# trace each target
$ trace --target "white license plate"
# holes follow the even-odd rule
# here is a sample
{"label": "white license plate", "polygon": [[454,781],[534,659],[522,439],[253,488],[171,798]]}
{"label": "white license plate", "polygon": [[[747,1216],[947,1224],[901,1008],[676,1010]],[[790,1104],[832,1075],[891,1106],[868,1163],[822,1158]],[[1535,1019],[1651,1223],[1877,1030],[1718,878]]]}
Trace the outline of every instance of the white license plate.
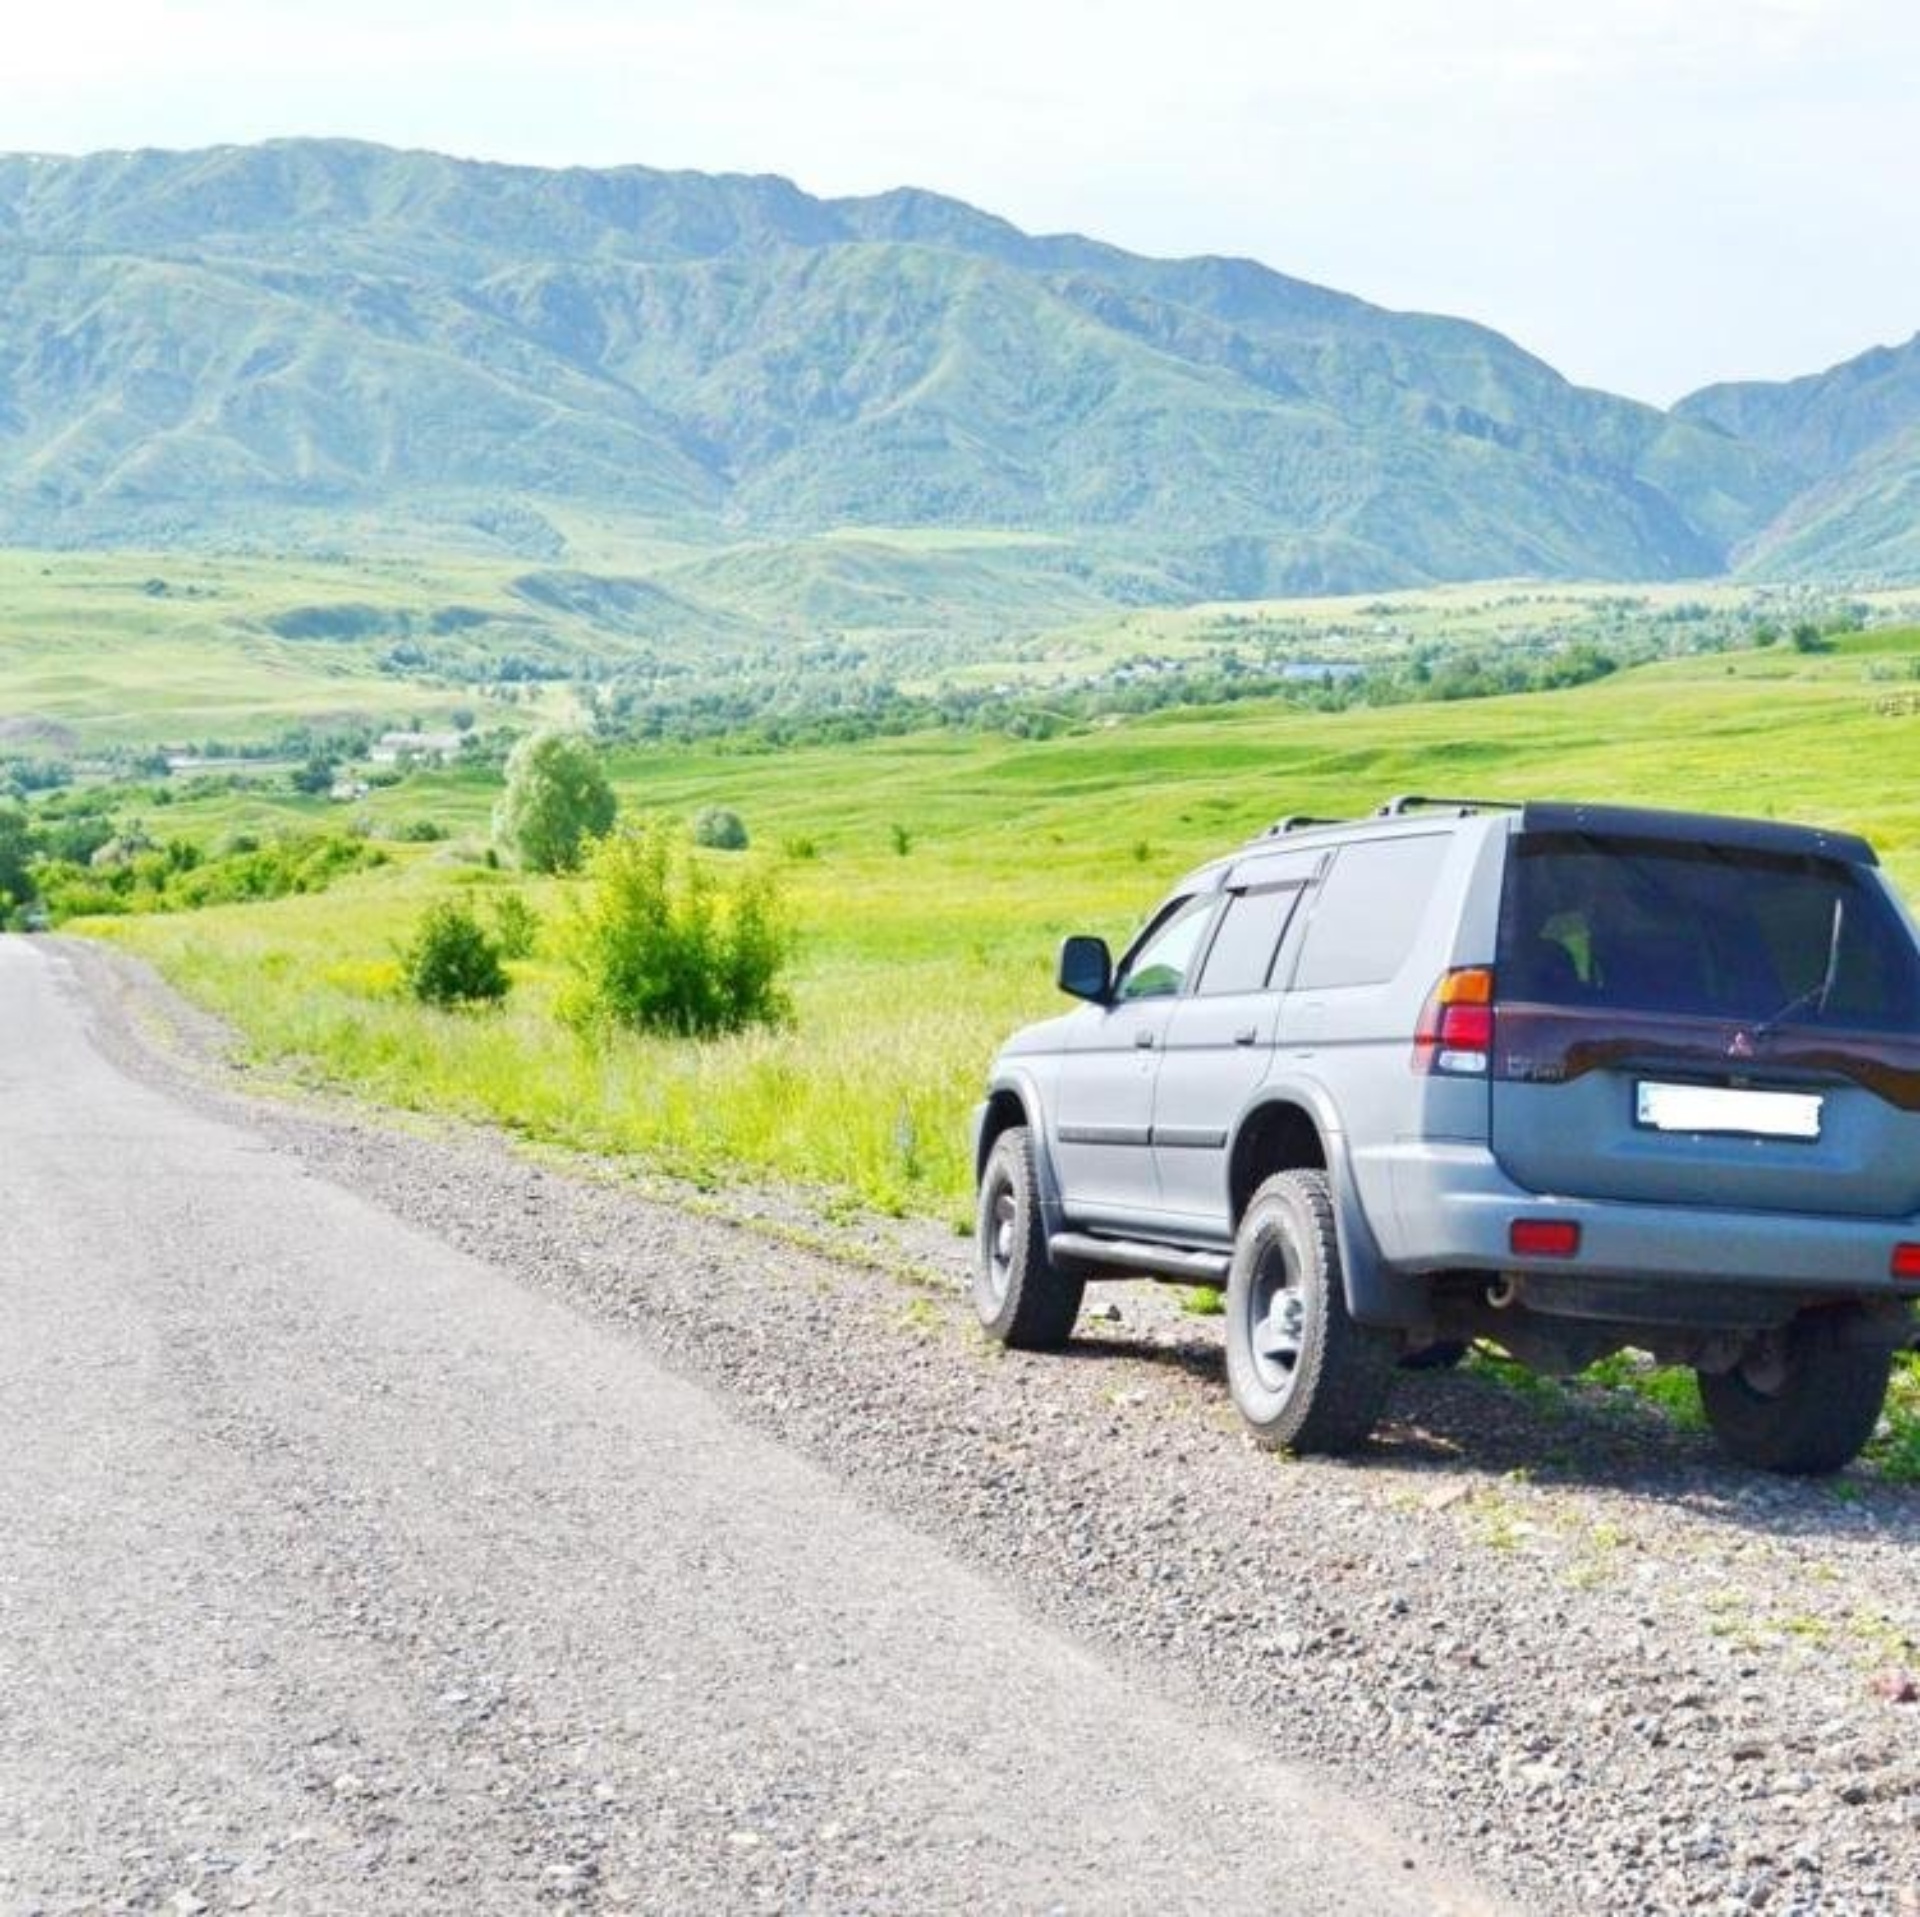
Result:
{"label": "white license plate", "polygon": [[1719,1133],[1813,1141],[1820,1138],[1823,1098],[1815,1095],[1640,1080],[1636,1088],[1636,1122],[1662,1132]]}

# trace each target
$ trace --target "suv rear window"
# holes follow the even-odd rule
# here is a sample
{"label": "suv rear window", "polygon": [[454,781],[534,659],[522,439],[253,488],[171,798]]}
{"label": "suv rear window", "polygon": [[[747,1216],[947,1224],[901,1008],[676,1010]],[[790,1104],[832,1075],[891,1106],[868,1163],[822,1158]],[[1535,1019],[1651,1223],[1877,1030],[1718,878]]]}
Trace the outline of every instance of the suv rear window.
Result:
{"label": "suv rear window", "polygon": [[1519,838],[1509,855],[1497,957],[1502,998],[1565,1006],[1582,1004],[1707,1017],[1742,1023],[1813,1023],[1857,1029],[1912,1031],[1920,1017],[1920,953],[1872,875],[1843,861],[1667,841],[1543,834]]}

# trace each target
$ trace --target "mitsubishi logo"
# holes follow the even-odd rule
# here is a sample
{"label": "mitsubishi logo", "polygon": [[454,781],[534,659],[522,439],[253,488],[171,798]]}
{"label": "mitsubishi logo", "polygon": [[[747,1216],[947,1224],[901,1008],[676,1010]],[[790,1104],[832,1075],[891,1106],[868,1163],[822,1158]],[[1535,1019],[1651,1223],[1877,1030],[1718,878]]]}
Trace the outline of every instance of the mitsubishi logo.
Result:
{"label": "mitsubishi logo", "polygon": [[1736,1030],[1727,1046],[1727,1056],[1734,1058],[1750,1058],[1754,1056],[1754,1045],[1752,1037],[1744,1030]]}

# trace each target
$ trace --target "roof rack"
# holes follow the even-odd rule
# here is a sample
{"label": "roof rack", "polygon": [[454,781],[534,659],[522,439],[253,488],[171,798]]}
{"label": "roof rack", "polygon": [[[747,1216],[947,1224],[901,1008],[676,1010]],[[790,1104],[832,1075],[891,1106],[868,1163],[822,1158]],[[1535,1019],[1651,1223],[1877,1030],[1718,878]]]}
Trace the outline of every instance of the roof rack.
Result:
{"label": "roof rack", "polygon": [[[1525,808],[1522,801],[1427,796],[1404,793],[1391,798],[1363,817],[1378,818],[1398,818],[1426,809],[1453,811],[1461,815],[1490,810],[1518,811]],[[1299,831],[1357,823],[1357,819],[1295,814],[1281,818],[1259,836],[1269,838],[1283,836]]]}
{"label": "roof rack", "polygon": [[1403,794],[1391,798],[1378,807],[1372,816],[1382,818],[1401,817],[1418,810],[1437,809],[1455,811],[1462,814],[1492,810],[1522,810],[1522,801],[1448,797],[1433,797],[1414,794]]}
{"label": "roof rack", "polygon": [[1300,830],[1341,824],[1349,822],[1336,818],[1299,814],[1286,816],[1267,828],[1264,837],[1282,836]]}

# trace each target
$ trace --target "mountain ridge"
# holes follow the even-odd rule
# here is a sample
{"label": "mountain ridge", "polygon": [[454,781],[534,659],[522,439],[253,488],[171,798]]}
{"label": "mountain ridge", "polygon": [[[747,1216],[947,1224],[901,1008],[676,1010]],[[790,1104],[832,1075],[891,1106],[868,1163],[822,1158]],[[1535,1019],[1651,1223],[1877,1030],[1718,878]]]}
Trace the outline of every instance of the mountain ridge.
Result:
{"label": "mountain ridge", "polygon": [[1014,528],[1089,539],[1124,537],[1198,594],[1355,589],[1516,574],[1655,579],[1714,573],[1751,551],[1811,483],[1788,434],[1728,430],[1729,400],[1697,395],[1670,413],[1577,385],[1478,322],[1385,309],[1241,258],[1148,259],[1078,234],[1032,235],[981,209],[917,188],[822,200],[779,175],[517,167],[347,141],[289,140],[187,151],[0,157],[0,538],[108,542],[157,528],[186,538],[350,504],[509,521],[546,500],[753,532],[804,534],[862,522]]}

